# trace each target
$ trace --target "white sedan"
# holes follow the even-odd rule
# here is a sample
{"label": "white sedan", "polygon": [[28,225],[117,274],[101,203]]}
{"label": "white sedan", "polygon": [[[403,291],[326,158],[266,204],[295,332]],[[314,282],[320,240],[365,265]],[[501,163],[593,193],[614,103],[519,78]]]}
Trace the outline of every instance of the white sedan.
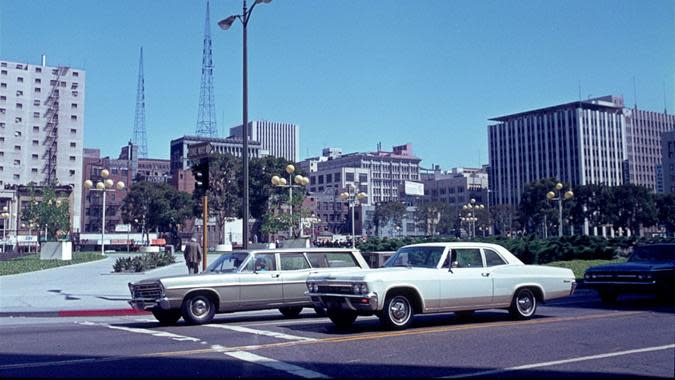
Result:
{"label": "white sedan", "polygon": [[386,262],[382,268],[341,272],[311,274],[307,280],[308,295],[315,307],[326,308],[329,318],[338,327],[350,326],[359,315],[377,315],[385,326],[392,329],[404,329],[412,323],[414,314],[455,312],[461,316],[470,315],[474,310],[503,308],[508,310],[515,319],[530,319],[535,313],[538,303],[572,295],[576,286],[575,276],[570,269],[536,265],[526,265],[505,248],[495,244],[467,242],[450,243],[428,243],[403,246]]}

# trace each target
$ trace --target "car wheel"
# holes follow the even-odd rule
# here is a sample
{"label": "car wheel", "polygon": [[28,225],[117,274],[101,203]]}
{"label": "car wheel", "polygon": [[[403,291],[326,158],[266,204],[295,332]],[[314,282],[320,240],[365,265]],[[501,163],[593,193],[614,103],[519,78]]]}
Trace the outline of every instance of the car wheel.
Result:
{"label": "car wheel", "polygon": [[337,328],[345,328],[349,327],[353,324],[357,317],[357,313],[349,310],[327,309],[327,314],[329,318]]}
{"label": "car wheel", "polygon": [[617,304],[616,303],[618,297],[618,295],[616,292],[605,290],[598,292],[601,299],[602,303],[609,305]]}
{"label": "car wheel", "polygon": [[325,308],[315,307],[314,306],[314,310],[317,316],[321,317],[325,317],[326,315],[326,310]]}
{"label": "car wheel", "polygon": [[168,310],[156,309],[151,312],[157,320],[158,320],[160,324],[165,325],[171,325],[176,323],[181,316],[181,311],[176,309]]}
{"label": "car wheel", "polygon": [[461,320],[465,320],[471,318],[474,314],[474,310],[466,310],[464,311],[456,311],[454,312],[457,318]]}
{"label": "car wheel", "polygon": [[197,294],[189,297],[183,302],[182,309],[182,315],[186,322],[190,324],[205,324],[211,322],[215,314],[216,307],[211,298],[204,294]]}
{"label": "car wheel", "polygon": [[400,294],[389,295],[385,300],[383,310],[378,315],[382,324],[387,328],[399,330],[407,328],[412,323],[413,317],[413,310],[412,305],[407,296]]}
{"label": "car wheel", "polygon": [[522,288],[517,290],[512,301],[511,306],[509,310],[510,314],[516,319],[524,320],[529,319],[534,315],[537,307],[537,300],[534,294],[530,289],[526,288]]}
{"label": "car wheel", "polygon": [[300,313],[302,311],[303,307],[283,307],[278,310],[287,318],[293,318],[297,317]]}

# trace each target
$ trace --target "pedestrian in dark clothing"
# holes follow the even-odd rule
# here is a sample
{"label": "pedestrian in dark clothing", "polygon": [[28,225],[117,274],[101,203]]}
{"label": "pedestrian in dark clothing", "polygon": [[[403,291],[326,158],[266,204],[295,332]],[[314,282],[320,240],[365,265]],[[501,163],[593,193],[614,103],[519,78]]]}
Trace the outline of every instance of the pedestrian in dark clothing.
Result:
{"label": "pedestrian in dark clothing", "polygon": [[199,271],[199,265],[202,260],[202,250],[199,244],[197,243],[195,238],[192,238],[186,245],[184,252],[184,256],[186,264],[187,265],[189,274],[197,274]]}

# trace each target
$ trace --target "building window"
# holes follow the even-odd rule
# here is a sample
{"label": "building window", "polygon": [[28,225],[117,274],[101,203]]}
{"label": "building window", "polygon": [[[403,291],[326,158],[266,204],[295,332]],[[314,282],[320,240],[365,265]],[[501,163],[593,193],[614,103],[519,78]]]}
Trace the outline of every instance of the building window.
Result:
{"label": "building window", "polygon": [[2,75],[7,75],[8,71],[7,73],[7,70],[2,70],[0,73]]}
{"label": "building window", "polygon": [[19,145],[15,145],[15,148],[14,146],[15,151],[19,151],[21,150],[21,146]]}
{"label": "building window", "polygon": [[7,84],[5,83],[0,83],[0,88],[7,88]]}
{"label": "building window", "polygon": [[77,103],[71,103],[71,109],[77,109],[78,107]]}
{"label": "building window", "polygon": [[36,168],[32,168],[32,172],[33,174],[37,174],[38,173],[38,169]]}
{"label": "building window", "polygon": [[23,83],[23,77],[17,77],[17,82],[19,83]]}
{"label": "building window", "polygon": [[33,146],[37,146],[39,145],[39,141],[37,140],[33,140],[32,142]]}
{"label": "building window", "polygon": [[71,84],[71,89],[73,90],[77,89],[79,85],[77,85],[79,84],[75,82]]}
{"label": "building window", "polygon": [[22,122],[22,118],[20,117],[16,117],[15,119],[15,123],[20,123]]}
{"label": "building window", "polygon": [[39,67],[36,67],[35,70],[36,73],[41,73],[42,71],[43,70]]}
{"label": "building window", "polygon": [[37,160],[38,158],[38,154],[32,154],[32,159],[33,159]]}
{"label": "building window", "polygon": [[70,131],[71,134],[75,134],[77,133],[77,129],[71,128]]}
{"label": "building window", "polygon": [[76,171],[71,169],[70,171],[69,169],[69,174],[70,176],[74,176],[76,172]]}
{"label": "building window", "polygon": [[0,96],[0,101],[5,102],[6,100],[6,96]]}
{"label": "building window", "polygon": [[35,106],[40,106],[41,104],[40,100],[36,99],[36,101],[35,99],[33,103],[34,105]]}
{"label": "building window", "polygon": [[70,156],[69,159],[71,161],[76,161],[76,157],[74,156]]}
{"label": "building window", "polygon": [[17,90],[16,92],[16,96],[23,96],[23,91],[21,90]]}
{"label": "building window", "polygon": [[73,71],[72,74],[73,77],[79,77],[79,72],[75,71]]}
{"label": "building window", "polygon": [[19,137],[23,134],[22,133],[21,131],[15,131],[15,137]]}
{"label": "building window", "polygon": [[18,174],[14,174],[13,177],[13,179],[18,181],[19,179],[20,181],[20,175]]}
{"label": "building window", "polygon": [[17,166],[21,165],[21,161],[19,160],[14,160],[14,165]]}
{"label": "building window", "polygon": [[40,129],[40,127],[38,126],[33,126],[33,132],[35,133],[39,133]]}
{"label": "building window", "polygon": [[41,84],[41,79],[39,78],[35,78],[34,83],[37,84]]}
{"label": "building window", "polygon": [[18,109],[22,109],[22,103],[16,103],[16,108]]}
{"label": "building window", "polygon": [[6,127],[6,123],[2,122],[0,122],[0,128],[4,128]]}
{"label": "building window", "polygon": [[35,93],[41,93],[41,88],[37,87],[35,87],[34,90]]}
{"label": "building window", "polygon": [[77,97],[78,95],[78,91],[72,91],[71,93],[73,97]]}
{"label": "building window", "polygon": [[77,119],[77,115],[71,115],[71,121],[76,121]]}
{"label": "building window", "polygon": [[76,142],[71,142],[70,145],[70,147],[75,148],[76,146]]}
{"label": "building window", "polygon": [[0,114],[4,114],[6,113],[6,109],[2,108],[0,108]]}
{"label": "building window", "polygon": [[40,113],[38,112],[34,112],[33,115],[34,118],[40,118]]}

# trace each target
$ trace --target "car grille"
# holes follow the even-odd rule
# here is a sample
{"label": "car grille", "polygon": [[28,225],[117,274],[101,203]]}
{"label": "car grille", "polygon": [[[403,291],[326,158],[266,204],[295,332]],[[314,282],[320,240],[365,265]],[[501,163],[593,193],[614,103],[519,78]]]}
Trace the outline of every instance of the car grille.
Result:
{"label": "car grille", "polygon": [[159,283],[155,282],[156,283],[134,284],[132,294],[133,299],[150,299],[155,300],[161,298],[161,287]]}
{"label": "car grille", "polygon": [[329,286],[323,285],[319,285],[318,288],[318,293],[322,293],[343,294],[353,294],[352,286],[346,285]]}

